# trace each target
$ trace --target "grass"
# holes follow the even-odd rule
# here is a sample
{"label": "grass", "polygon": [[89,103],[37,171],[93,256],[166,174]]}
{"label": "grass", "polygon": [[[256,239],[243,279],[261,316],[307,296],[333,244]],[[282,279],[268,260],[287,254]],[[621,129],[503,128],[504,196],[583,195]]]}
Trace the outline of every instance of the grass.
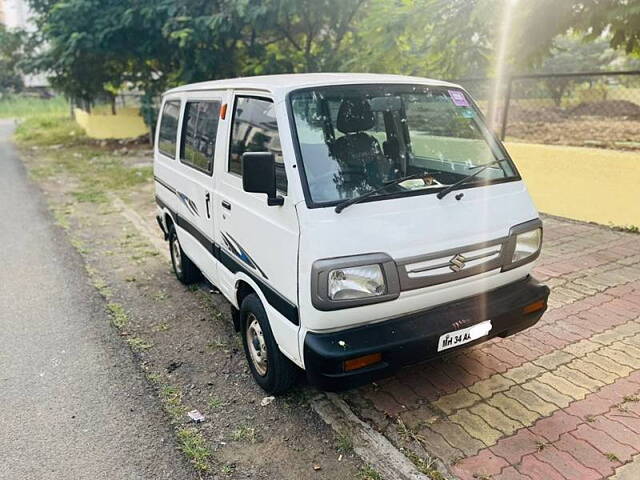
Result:
{"label": "grass", "polygon": [[621,226],[614,226],[612,227],[614,230],[629,233],[633,233],[637,234],[640,233],[640,227],[635,225],[625,225]]}
{"label": "grass", "polygon": [[140,352],[148,350],[152,348],[154,345],[138,337],[132,337],[128,339],[127,338],[127,342],[131,348],[135,352]]}
{"label": "grass", "polygon": [[169,330],[170,329],[170,325],[166,322],[160,322],[160,323],[153,327],[153,331],[158,332],[164,332]]}
{"label": "grass", "polygon": [[542,452],[546,447],[548,443],[540,440],[536,440],[536,449],[538,452]]}
{"label": "grass", "polygon": [[196,469],[201,472],[207,472],[210,468],[208,459],[212,454],[208,448],[204,437],[195,427],[179,429],[177,434],[180,444],[180,449],[190,460]]}
{"label": "grass", "polygon": [[[93,285],[104,298],[107,299],[111,298],[112,292],[105,280],[99,275],[95,269],[87,265],[85,268],[90,278]],[[106,307],[110,312],[109,306]]]}
{"label": "grass", "polygon": [[212,350],[226,350],[229,346],[229,344],[223,340],[222,340],[220,336],[219,335],[216,339],[211,342],[207,344],[207,347]]}
{"label": "grass", "polygon": [[353,446],[353,442],[350,436],[342,433],[337,435],[336,444],[336,449],[339,453],[347,455],[353,453],[354,448]]}
{"label": "grass", "polygon": [[232,434],[232,439],[235,441],[247,441],[253,444],[258,443],[258,436],[255,428],[246,426],[239,426]]}
{"label": "grass", "polygon": [[80,253],[84,255],[90,252],[90,249],[80,240],[76,238],[72,238],[71,241],[72,246]]}
{"label": "grass", "polygon": [[185,414],[187,410],[185,406],[182,403],[182,393],[180,388],[169,385],[163,385],[160,391],[161,398],[166,411],[167,411],[174,421],[180,421]]}
{"label": "grass", "polygon": [[[88,138],[74,121],[64,116],[48,115],[28,117],[18,125],[15,134],[15,140],[22,148],[29,148],[38,152],[37,163],[32,170],[34,176],[40,179],[52,178],[60,174],[70,174],[75,180],[72,194],[78,202],[90,203],[99,205],[108,203],[108,192],[126,191],[138,185],[150,182],[152,178],[152,166],[132,167],[125,165],[121,157],[111,152],[108,147]],[[145,256],[152,256],[147,252],[141,252]]]}
{"label": "grass", "polygon": [[359,470],[357,478],[359,480],[382,480],[382,476],[374,469],[370,465],[365,465]]}
{"label": "grass", "polygon": [[221,469],[221,473],[225,474],[226,475],[230,475],[234,472],[235,468],[235,464],[225,464]]}
{"label": "grass", "polygon": [[[118,303],[107,303],[107,308],[112,317],[112,323],[116,328],[121,329],[125,327],[129,323],[128,317],[122,305]],[[132,338],[128,340],[133,340]]]}
{"label": "grass", "polygon": [[[291,390],[284,398],[286,407],[297,407],[306,405],[309,401],[309,395],[308,391],[301,388],[296,387]],[[238,339],[241,337],[237,336],[234,338]]]}
{"label": "grass", "polygon": [[69,115],[69,103],[62,97],[58,96],[48,99],[17,95],[13,95],[0,99],[0,118],[24,118],[42,115]]}
{"label": "grass", "polygon": [[616,454],[614,453],[609,452],[604,454],[607,459],[611,462],[620,462],[620,461]]}
{"label": "grass", "polygon": [[418,471],[426,475],[433,480],[445,480],[445,478],[434,466],[434,460],[430,458],[429,459],[425,459],[417,455],[416,453],[409,449],[401,448],[401,450],[413,464],[414,464]]}
{"label": "grass", "polygon": [[15,138],[21,145],[40,147],[54,147],[60,150],[63,145],[85,143],[90,140],[86,136],[81,128],[76,124],[74,120],[64,116],[58,115],[36,115],[25,119],[19,123],[15,133]]}

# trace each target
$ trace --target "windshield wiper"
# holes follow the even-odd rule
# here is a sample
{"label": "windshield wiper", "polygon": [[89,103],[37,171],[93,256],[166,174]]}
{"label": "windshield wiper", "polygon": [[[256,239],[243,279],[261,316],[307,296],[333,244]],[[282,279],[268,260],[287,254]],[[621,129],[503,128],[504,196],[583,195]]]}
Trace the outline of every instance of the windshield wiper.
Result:
{"label": "windshield wiper", "polygon": [[428,175],[427,171],[426,172],[418,173],[399,178],[385,183],[383,186],[356,197],[346,200],[338,204],[335,208],[335,212],[339,214],[343,210],[351,205],[358,203],[383,191],[390,186],[399,184],[407,180],[413,179],[422,178]]}
{"label": "windshield wiper", "polygon": [[441,199],[451,192],[457,189],[462,185],[466,183],[470,180],[474,178],[483,172],[488,168],[494,165],[499,164],[504,161],[506,161],[506,158],[500,158],[484,164],[471,167],[469,168],[474,169],[478,169],[477,171],[463,178],[457,182],[449,186],[442,190],[436,195],[438,199]]}

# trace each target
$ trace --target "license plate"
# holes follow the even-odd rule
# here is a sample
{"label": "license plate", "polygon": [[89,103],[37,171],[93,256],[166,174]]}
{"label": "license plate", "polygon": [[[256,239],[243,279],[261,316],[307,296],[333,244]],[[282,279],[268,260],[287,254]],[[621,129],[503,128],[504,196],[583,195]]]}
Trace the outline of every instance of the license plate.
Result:
{"label": "license plate", "polygon": [[443,334],[439,339],[438,348],[438,352],[464,344],[488,335],[492,327],[490,319],[469,327]]}

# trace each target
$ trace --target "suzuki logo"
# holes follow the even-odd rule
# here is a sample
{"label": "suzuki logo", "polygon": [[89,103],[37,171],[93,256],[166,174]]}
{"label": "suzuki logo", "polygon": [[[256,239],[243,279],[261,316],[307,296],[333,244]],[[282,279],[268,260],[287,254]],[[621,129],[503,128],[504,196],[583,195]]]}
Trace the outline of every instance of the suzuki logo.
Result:
{"label": "suzuki logo", "polygon": [[454,272],[458,272],[464,268],[465,266],[466,259],[463,255],[459,254],[457,254],[449,260],[449,268]]}

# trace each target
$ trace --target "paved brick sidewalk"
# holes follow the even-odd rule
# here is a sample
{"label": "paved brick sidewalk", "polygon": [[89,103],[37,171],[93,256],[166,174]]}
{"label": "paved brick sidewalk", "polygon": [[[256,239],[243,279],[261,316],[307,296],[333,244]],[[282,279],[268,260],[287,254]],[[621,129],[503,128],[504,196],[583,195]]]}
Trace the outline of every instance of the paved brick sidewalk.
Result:
{"label": "paved brick sidewalk", "polygon": [[394,377],[344,395],[358,413],[395,442],[423,458],[433,454],[449,465],[451,472],[463,479],[528,479],[541,480],[564,479],[588,480],[601,478],[640,479],[640,236],[546,217],[543,253],[536,266],[535,276],[552,288],[548,311],[535,327],[507,339],[496,339],[443,360],[407,368]]}

